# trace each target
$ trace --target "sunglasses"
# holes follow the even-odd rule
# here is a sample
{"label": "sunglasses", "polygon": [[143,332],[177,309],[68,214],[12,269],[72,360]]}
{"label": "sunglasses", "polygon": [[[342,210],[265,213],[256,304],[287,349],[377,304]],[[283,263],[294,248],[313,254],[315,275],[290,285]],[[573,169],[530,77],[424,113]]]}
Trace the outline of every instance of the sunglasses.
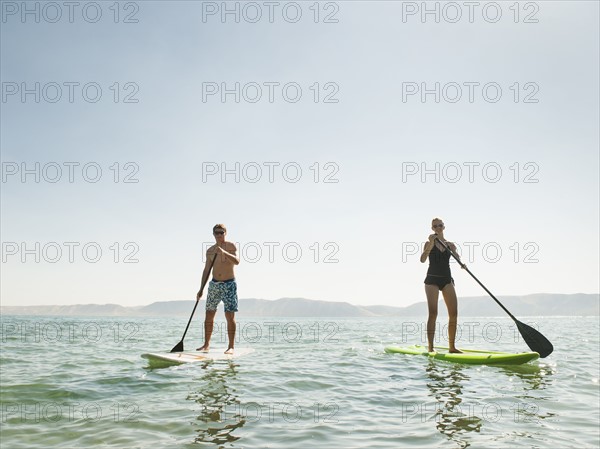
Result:
{"label": "sunglasses", "polygon": [[443,227],[444,227],[444,224],[443,223],[439,224],[433,225],[434,228]]}
{"label": "sunglasses", "polygon": [[216,235],[224,235],[225,233],[225,231],[214,231],[213,234]]}

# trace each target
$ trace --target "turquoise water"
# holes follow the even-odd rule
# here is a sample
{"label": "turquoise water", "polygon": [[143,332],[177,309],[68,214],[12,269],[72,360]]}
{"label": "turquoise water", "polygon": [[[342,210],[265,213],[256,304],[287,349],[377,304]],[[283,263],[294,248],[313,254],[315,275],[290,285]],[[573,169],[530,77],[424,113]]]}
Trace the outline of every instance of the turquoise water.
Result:
{"label": "turquoise water", "polygon": [[[600,442],[599,347],[599,318],[558,317],[522,319],[540,329],[554,343],[555,351],[550,357],[519,367],[466,366],[415,356],[383,353],[384,345],[423,343],[423,319],[275,319],[238,317],[239,346],[256,348],[255,354],[231,360],[153,368],[140,355],[145,352],[167,352],[179,341],[188,318],[95,318],[3,316],[2,323],[1,382],[1,444],[3,448],[81,448],[85,447],[176,448],[219,447],[243,448],[340,447],[348,448],[507,447],[597,448]],[[466,318],[460,321],[458,347],[518,351],[528,351],[509,319]],[[201,329],[196,319],[184,343],[187,351],[199,346]],[[212,347],[226,348],[224,323],[218,322]]]}

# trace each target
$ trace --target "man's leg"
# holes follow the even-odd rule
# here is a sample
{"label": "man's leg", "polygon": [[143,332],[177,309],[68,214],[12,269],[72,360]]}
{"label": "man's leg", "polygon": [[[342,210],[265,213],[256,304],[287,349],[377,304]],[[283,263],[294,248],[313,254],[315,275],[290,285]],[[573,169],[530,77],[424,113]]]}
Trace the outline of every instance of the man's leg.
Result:
{"label": "man's leg", "polygon": [[209,351],[210,340],[212,335],[214,324],[214,318],[217,311],[206,310],[206,314],[204,323],[205,337],[203,346],[197,349],[197,351]]}
{"label": "man's leg", "polygon": [[225,352],[227,354],[233,354],[236,329],[235,312],[225,312],[225,316],[227,320],[227,330],[229,343],[228,348]]}

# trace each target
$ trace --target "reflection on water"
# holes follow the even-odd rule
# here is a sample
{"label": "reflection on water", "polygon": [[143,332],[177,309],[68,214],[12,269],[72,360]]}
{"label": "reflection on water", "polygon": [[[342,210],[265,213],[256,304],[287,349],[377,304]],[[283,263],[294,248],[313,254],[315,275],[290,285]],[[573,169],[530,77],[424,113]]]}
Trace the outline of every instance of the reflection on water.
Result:
{"label": "reflection on water", "polygon": [[[462,397],[464,383],[470,382],[469,371],[472,367],[465,366],[458,364],[443,364],[430,360],[425,372],[428,378],[427,385],[430,391],[429,396],[435,399],[435,420],[437,430],[462,448],[469,447],[471,443],[466,438],[467,434],[473,431],[480,432],[485,421],[494,422],[503,415],[499,405],[494,403],[482,404],[464,404]],[[520,389],[512,398],[520,400],[510,406],[510,413],[514,422],[529,423],[540,423],[542,419],[554,418],[556,414],[541,411],[541,405],[547,400],[552,399],[539,394],[552,384],[554,372],[552,367],[526,364],[515,366],[500,366],[491,368],[497,375],[504,374],[515,377],[521,380],[521,386],[515,386]],[[481,413],[482,417],[476,415]]]}
{"label": "reflection on water", "polygon": [[431,395],[437,402],[435,417],[437,430],[448,437],[448,439],[457,443],[458,447],[464,448],[470,446],[469,442],[463,439],[464,432],[479,431],[482,425],[482,419],[469,412],[468,408],[461,407],[463,382],[469,380],[464,367],[458,364],[446,365],[429,360],[426,372],[429,379],[427,383]]}
{"label": "reflection on water", "polygon": [[229,384],[237,375],[237,364],[230,360],[225,362],[216,364],[209,362],[202,366],[203,372],[200,378],[194,380],[195,384],[194,391],[189,394],[187,399],[195,401],[199,406],[200,413],[195,424],[198,435],[195,439],[195,443],[211,443],[221,445],[234,442],[240,438],[233,435],[234,430],[241,427],[247,422],[237,411],[239,410],[239,400],[236,394],[236,389]]}
{"label": "reflection on water", "polygon": [[555,371],[552,367],[528,364],[523,365],[500,367],[501,371],[509,375],[514,375],[522,381],[523,388],[522,391],[513,397],[520,400],[513,408],[515,422],[532,423],[539,423],[543,420],[556,418],[557,414],[550,412],[544,412],[541,407],[545,401],[552,401],[553,399],[549,394],[546,396],[541,394],[553,384]]}
{"label": "reflection on water", "polygon": [[[524,393],[531,390],[537,390],[542,391],[549,387],[552,383],[555,372],[553,368],[549,366],[541,366],[537,364],[522,364],[524,365],[507,366],[497,367],[506,374],[516,376],[524,383]],[[535,399],[551,399],[549,398],[541,398],[538,394]],[[528,395],[519,397],[528,398],[532,397]]]}

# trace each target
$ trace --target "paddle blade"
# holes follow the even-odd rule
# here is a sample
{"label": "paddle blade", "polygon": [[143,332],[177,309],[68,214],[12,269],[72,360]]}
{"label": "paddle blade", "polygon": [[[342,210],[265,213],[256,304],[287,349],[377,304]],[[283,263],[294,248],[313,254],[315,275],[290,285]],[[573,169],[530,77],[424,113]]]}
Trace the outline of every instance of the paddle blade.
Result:
{"label": "paddle blade", "polygon": [[183,340],[182,340],[170,351],[171,353],[176,352],[182,352],[184,351]]}
{"label": "paddle blade", "polygon": [[539,353],[541,358],[545,358],[553,352],[553,345],[545,336],[535,329],[517,320],[515,320],[518,329],[524,340],[531,350]]}

